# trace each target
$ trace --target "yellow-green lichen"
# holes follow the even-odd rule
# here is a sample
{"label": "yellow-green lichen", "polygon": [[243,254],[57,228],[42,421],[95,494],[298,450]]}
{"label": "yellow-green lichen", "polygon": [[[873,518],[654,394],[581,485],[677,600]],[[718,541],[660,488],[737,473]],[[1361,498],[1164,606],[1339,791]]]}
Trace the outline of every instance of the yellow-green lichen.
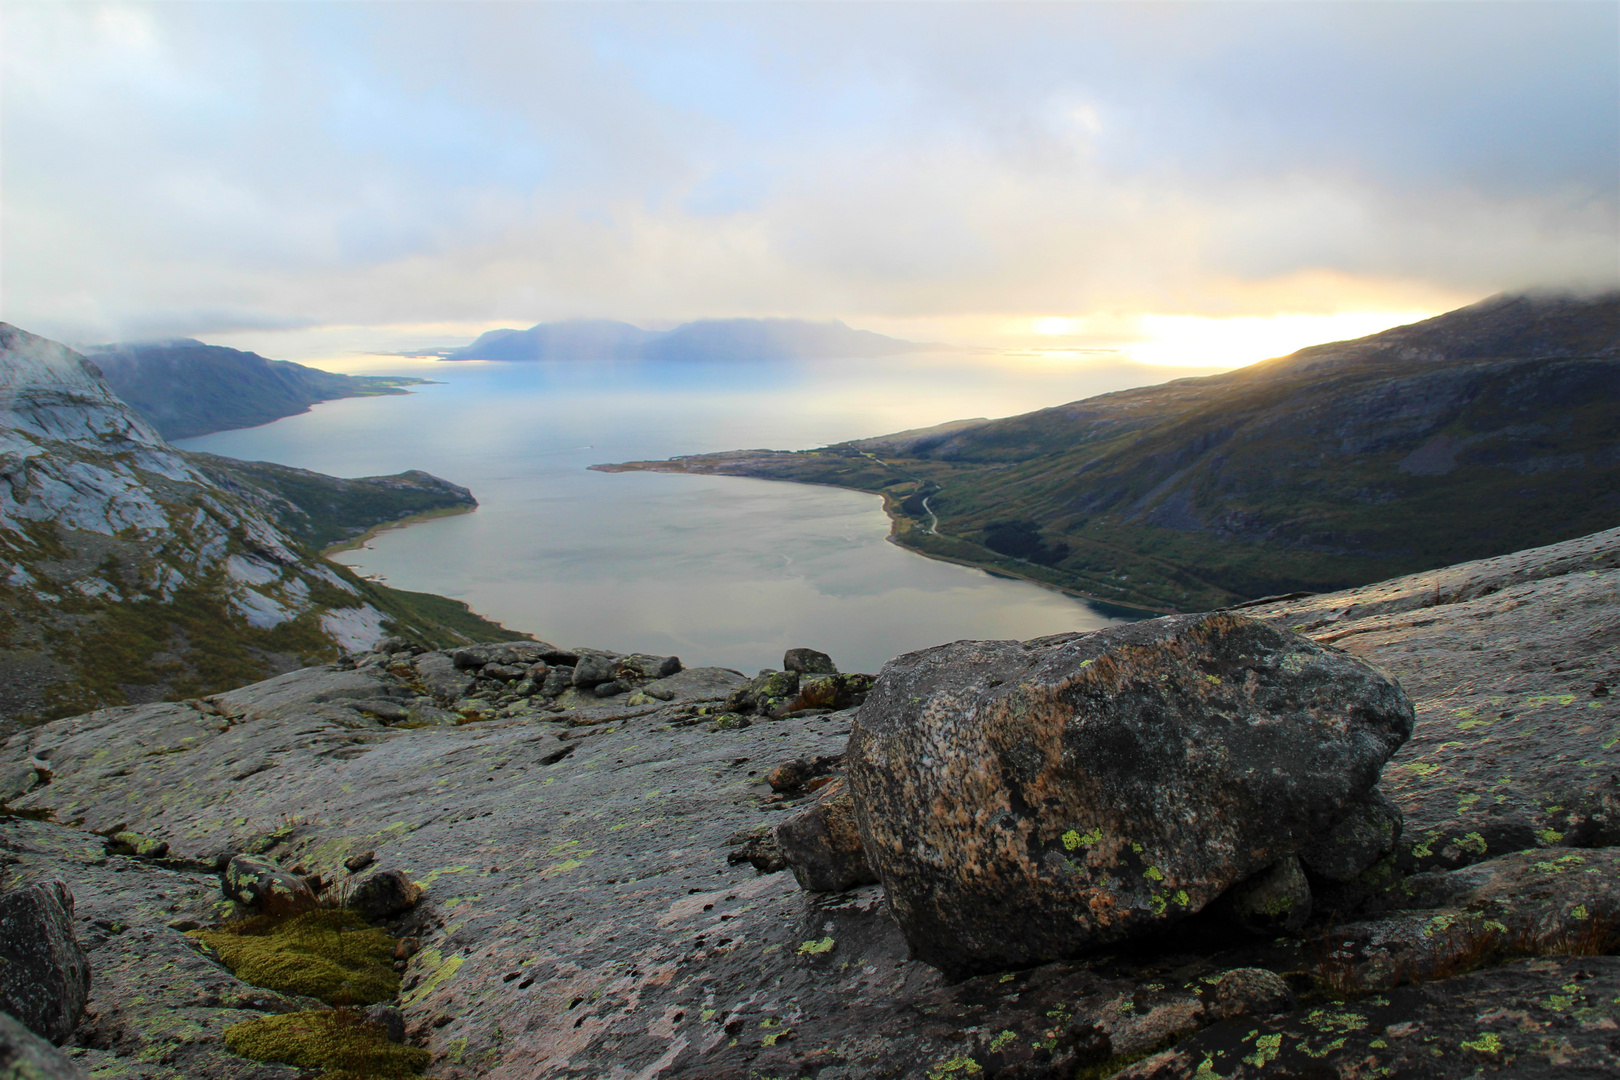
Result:
{"label": "yellow-green lichen", "polygon": [[351,1010],[341,1009],[285,1014],[247,1020],[224,1030],[225,1047],[236,1054],[259,1061],[286,1063],[302,1069],[323,1069],[322,1080],[379,1080],[417,1076],[432,1059],[427,1051],[390,1042],[384,1030]]}
{"label": "yellow-green lichen", "polygon": [[804,941],[797,950],[800,955],[811,955],[828,953],[833,949],[835,942],[833,938],[829,936],[817,941]]}

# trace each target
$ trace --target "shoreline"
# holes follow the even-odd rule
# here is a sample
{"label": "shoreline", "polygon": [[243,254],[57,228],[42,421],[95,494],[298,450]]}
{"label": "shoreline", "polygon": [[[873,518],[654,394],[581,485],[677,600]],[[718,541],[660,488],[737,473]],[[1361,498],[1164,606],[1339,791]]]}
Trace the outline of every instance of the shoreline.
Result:
{"label": "shoreline", "polygon": [[361,549],[370,541],[385,532],[405,528],[411,525],[431,520],[470,513],[477,509],[476,505],[468,506],[448,507],[414,513],[398,519],[372,526],[359,535],[324,548],[318,554],[323,558],[329,558],[342,552]]}
{"label": "shoreline", "polygon": [[[887,492],[833,483],[708,470],[694,470],[669,462],[670,467],[659,467],[663,462],[613,463],[587,466],[588,470],[609,473],[642,472],[742,478],[845,490],[879,498],[882,510],[891,525],[885,541],[921,557],[975,569],[986,573],[1021,580],[1040,587],[1095,604],[1130,612],[1137,612],[1146,618],[1181,613],[1176,611],[1121,603],[1074,588],[1053,583],[1012,569],[925,550],[906,542],[902,537],[902,523],[911,524],[911,519],[891,508],[892,496]],[[932,535],[960,541],[959,537],[935,531]]]}

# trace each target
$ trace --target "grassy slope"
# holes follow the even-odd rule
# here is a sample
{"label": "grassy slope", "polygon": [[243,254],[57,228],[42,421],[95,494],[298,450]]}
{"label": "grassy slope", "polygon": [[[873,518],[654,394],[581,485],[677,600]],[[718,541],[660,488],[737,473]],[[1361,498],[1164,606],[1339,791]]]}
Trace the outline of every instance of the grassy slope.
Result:
{"label": "grassy slope", "polygon": [[[737,474],[844,486],[883,494],[897,541],[922,553],[1008,572],[1117,603],[1155,610],[1198,610],[1270,593],[1329,590],[1567,538],[1620,524],[1620,300],[1612,296],[1591,302],[1492,302],[1357,342],[1325,346],[1224,375],[1128,391],[932,435],[911,433],[800,453],[710,455],[638,467]],[[938,519],[938,535],[920,502],[923,493]]]}

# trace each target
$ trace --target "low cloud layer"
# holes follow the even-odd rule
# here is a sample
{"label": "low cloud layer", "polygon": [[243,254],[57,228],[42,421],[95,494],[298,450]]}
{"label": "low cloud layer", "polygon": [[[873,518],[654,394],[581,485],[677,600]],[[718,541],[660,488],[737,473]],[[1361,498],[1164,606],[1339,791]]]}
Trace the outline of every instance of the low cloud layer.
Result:
{"label": "low cloud layer", "polygon": [[985,336],[1011,319],[1103,313],[1224,316],[1444,307],[1508,288],[1613,285],[1620,268],[1620,10],[1611,4],[629,5],[332,4],[99,6],[8,4],[4,62],[3,317],[78,341],[318,326],[483,325],[582,316],[668,321],[710,316],[840,317],[875,329]]}

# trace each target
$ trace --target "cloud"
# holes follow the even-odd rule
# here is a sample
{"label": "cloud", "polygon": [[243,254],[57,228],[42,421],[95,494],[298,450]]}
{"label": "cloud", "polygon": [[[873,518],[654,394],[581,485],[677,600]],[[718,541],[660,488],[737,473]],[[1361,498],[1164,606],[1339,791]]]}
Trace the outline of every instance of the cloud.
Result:
{"label": "cloud", "polygon": [[736,315],[840,316],[870,324],[1106,311],[1241,315],[1448,303],[1533,284],[1610,285],[1620,271],[1620,15],[1611,4],[1034,5],[12,5],[4,48],[3,318],[78,339],[301,326],[534,320],[581,315],[647,320]]}

